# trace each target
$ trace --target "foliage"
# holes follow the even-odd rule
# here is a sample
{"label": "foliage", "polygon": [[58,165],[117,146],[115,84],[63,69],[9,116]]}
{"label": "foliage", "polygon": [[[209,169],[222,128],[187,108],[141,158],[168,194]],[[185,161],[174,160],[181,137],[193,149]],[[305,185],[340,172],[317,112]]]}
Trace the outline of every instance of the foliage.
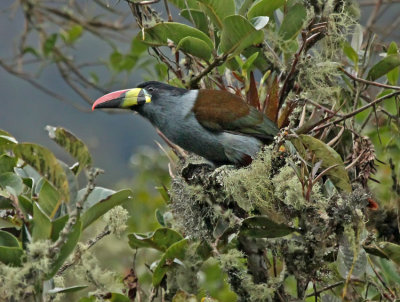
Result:
{"label": "foliage", "polygon": [[[91,244],[76,248],[82,230],[96,219],[132,196],[128,190],[116,192],[92,186],[90,155],[82,142],[65,130],[48,128],[52,137],[77,159],[79,164],[70,168],[60,162],[45,148],[32,144],[19,144],[8,132],[0,133],[0,146],[4,152],[0,159],[1,204],[12,211],[4,211],[6,231],[0,233],[2,270],[4,277],[19,268],[18,279],[1,279],[3,288],[20,288],[11,294],[22,297],[81,290],[84,284],[58,290],[49,280],[81,260],[76,274],[95,284],[96,290],[80,301],[108,300],[191,301],[375,301],[399,299],[400,261],[400,240],[397,211],[400,192],[398,179],[399,145],[399,81],[400,64],[398,46],[394,41],[380,49],[373,36],[367,37],[357,22],[358,10],[351,1],[288,1],[176,0],[164,1],[166,20],[162,19],[159,6],[156,11],[152,5],[160,1],[127,0],[128,5],[140,29],[133,37],[129,54],[114,49],[107,63],[115,73],[132,70],[146,50],[160,61],[154,66],[158,77],[180,87],[221,89],[231,91],[268,116],[281,130],[273,143],[265,147],[248,167],[211,167],[208,163],[171,145],[179,159],[168,154],[171,185],[165,177],[165,170],[157,165],[158,154],[142,154],[136,157],[141,174],[136,180],[146,183],[152,178],[159,178],[161,197],[150,194],[138,194],[139,203],[126,207],[135,218],[129,218],[129,245],[138,255],[124,280],[125,291],[111,285],[116,276],[101,270],[90,253],[85,253]],[[58,34],[50,34],[38,28],[45,38],[36,56],[61,64],[61,72],[70,61],[60,54]],[[76,25],[93,25],[88,17],[60,35],[68,48],[84,33]],[[75,175],[83,170],[90,174],[88,187],[78,192]],[[119,236],[124,228],[110,214],[105,217]],[[171,3],[187,22],[173,21]],[[125,210],[115,207],[114,212],[124,221],[128,219]],[[149,222],[149,215],[157,207],[154,215],[158,223]],[[147,233],[142,229],[145,221],[150,225]],[[72,252],[77,260],[65,261]],[[377,48],[383,57],[376,60]],[[384,165],[377,167],[378,156]],[[143,204],[148,201],[154,203],[148,207]]]}
{"label": "foliage", "polygon": [[[81,234],[89,225],[109,211],[118,216],[121,221],[116,222],[114,218],[109,218],[110,222],[102,236],[115,232],[120,233],[127,218],[123,221],[122,216],[126,215],[117,206],[132,200],[132,192],[128,190],[114,191],[94,186],[95,177],[102,171],[91,167],[91,156],[83,142],[65,129],[48,126],[49,135],[78,161],[70,167],[55,157],[51,151],[44,147],[31,143],[20,143],[7,132],[0,130],[2,139],[0,146],[2,161],[0,179],[0,202],[1,209],[0,254],[0,290],[2,297],[8,301],[36,301],[42,297],[49,299],[52,295],[83,290],[88,285],[76,285],[65,288],[55,287],[54,278],[68,267],[69,256],[75,252],[75,256]],[[86,173],[87,185],[78,191],[78,175],[81,171]]]}
{"label": "foliage", "polygon": [[[369,217],[379,217],[381,210],[374,212],[377,197],[389,187],[382,186],[371,192],[369,180],[376,171],[374,141],[364,135],[377,131],[372,127],[376,120],[372,110],[397,100],[400,88],[396,86],[399,72],[397,45],[392,43],[383,59],[374,64],[372,60],[372,40],[363,40],[356,7],[349,2],[327,1],[322,4],[297,1],[279,2],[273,7],[261,1],[171,1],[192,25],[173,22],[167,5],[168,22],[161,23],[159,14],[142,3],[130,1],[130,5],[141,29],[136,39],[141,39],[168,68],[171,84],[191,88],[216,88],[229,90],[241,96],[251,105],[266,113],[282,130],[274,144],[259,154],[250,166],[241,169],[226,167],[214,169],[191,156],[180,162],[171,161],[172,184],[166,213],[157,217],[163,227],[151,233],[129,235],[131,247],[136,249],[151,248],[162,251],[160,261],[153,264],[153,288],[149,298],[161,295],[167,300],[214,299],[218,301],[287,301],[297,299],[334,299],[334,295],[348,300],[367,298],[371,300],[395,299],[398,286],[392,281],[388,287],[381,275],[389,275],[381,261],[397,261],[396,253],[377,248],[392,245],[398,250],[398,242],[389,242],[373,223],[365,224]],[[168,249],[158,233],[174,234],[177,230],[188,237],[179,241],[172,240]],[[390,115],[379,109],[379,118],[392,123],[398,107]],[[175,57],[174,63],[162,52],[167,46]],[[392,81],[385,85],[375,80],[387,75]],[[396,126],[389,126],[390,137],[394,138]],[[400,275],[397,268],[390,272],[395,280]],[[181,244],[187,247],[184,255],[177,247]],[[334,294],[327,294],[325,288],[335,288]],[[165,222],[165,216],[174,218]],[[217,280],[230,285],[218,284]],[[395,177],[393,187],[398,185]]]}

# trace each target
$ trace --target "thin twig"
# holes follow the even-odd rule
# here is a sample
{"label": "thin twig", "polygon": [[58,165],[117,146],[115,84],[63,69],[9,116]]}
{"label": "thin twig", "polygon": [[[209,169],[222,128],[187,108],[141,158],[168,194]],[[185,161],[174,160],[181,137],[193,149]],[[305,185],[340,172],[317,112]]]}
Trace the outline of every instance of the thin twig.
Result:
{"label": "thin twig", "polygon": [[367,256],[368,261],[370,265],[370,266],[381,283],[386,289],[390,294],[390,296],[387,295],[386,297],[391,301],[394,301],[396,296],[392,290],[391,290],[383,279],[380,275],[376,270],[374,264],[369,256]]}
{"label": "thin twig", "polygon": [[209,65],[201,72],[197,75],[193,77],[190,81],[187,86],[190,88],[197,88],[199,81],[216,67],[219,66],[224,63],[228,56],[228,54],[224,54],[215,58],[213,62]]}
{"label": "thin twig", "polygon": [[62,102],[66,103],[83,112],[88,112],[88,108],[84,107],[81,106],[66,98],[61,95],[58,94],[47,88],[31,78],[31,76],[25,73],[17,71],[12,68],[6,64],[0,59],[0,66],[4,69],[9,73],[27,82],[39,90],[52,97],[57,99]]}
{"label": "thin twig", "polygon": [[313,129],[314,131],[318,131],[327,127],[338,124],[338,123],[347,119],[381,102],[394,96],[399,95],[400,95],[400,91],[397,91],[390,94],[386,95],[374,100],[374,101],[363,106],[358,109],[351,112],[345,115],[341,118],[326,124]]}
{"label": "thin twig", "polygon": [[321,293],[336,287],[341,285],[345,282],[344,281],[340,281],[325,287],[319,290],[318,290],[315,292],[306,296],[306,298],[321,294]]}
{"label": "thin twig", "polygon": [[342,116],[342,115],[328,108],[324,107],[324,106],[313,101],[309,99],[305,99],[305,101],[319,108],[324,111],[329,113],[333,116],[343,117]]}
{"label": "thin twig", "polygon": [[376,0],[374,9],[371,14],[368,21],[366,26],[365,29],[364,33],[368,32],[371,29],[375,22],[381,6],[383,2],[383,0]]}
{"label": "thin twig", "polygon": [[164,3],[166,11],[168,16],[168,20],[169,22],[173,22],[173,19],[168,5],[168,1],[166,0],[164,0]]}
{"label": "thin twig", "polygon": [[363,83],[369,85],[371,85],[383,88],[391,89],[396,90],[400,90],[400,86],[395,86],[384,84],[378,82],[366,80],[353,75],[345,70],[344,68],[340,67],[339,69],[349,77],[355,81]]}
{"label": "thin twig", "polygon": [[94,239],[90,239],[86,244],[86,248],[82,251],[76,252],[75,255],[74,259],[70,262],[63,264],[56,274],[58,276],[62,275],[67,269],[74,265],[78,263],[82,256],[82,254],[92,247],[103,238],[110,234],[111,234],[111,230],[109,230],[107,226],[101,233],[97,235]]}
{"label": "thin twig", "polygon": [[[148,5],[157,3],[161,0],[146,0],[148,1],[134,2],[133,3],[133,4],[138,5]],[[128,0],[128,2],[132,2],[130,1]]]}

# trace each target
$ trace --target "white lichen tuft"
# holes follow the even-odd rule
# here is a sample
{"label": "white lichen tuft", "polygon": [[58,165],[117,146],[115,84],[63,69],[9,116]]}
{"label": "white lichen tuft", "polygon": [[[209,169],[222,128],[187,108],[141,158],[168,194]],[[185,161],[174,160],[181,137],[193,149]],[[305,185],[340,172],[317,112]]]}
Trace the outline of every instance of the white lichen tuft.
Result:
{"label": "white lichen tuft", "polygon": [[30,271],[32,271],[32,267],[29,263],[21,267],[13,267],[0,263],[0,295],[6,302],[13,299],[17,301],[23,301],[24,298],[31,296],[34,292],[34,287],[30,280],[27,277]]}
{"label": "white lichen tuft", "polygon": [[272,182],[274,186],[275,190],[276,197],[280,199],[286,206],[292,207],[298,210],[303,205],[305,201],[303,197],[302,188],[301,184],[299,180],[292,167],[286,165],[281,168],[278,174],[273,177]]}
{"label": "white lichen tuft", "polygon": [[118,237],[120,237],[125,230],[126,230],[127,226],[126,224],[129,217],[129,215],[128,211],[121,206],[116,206],[105,214],[104,214],[103,218],[104,220],[107,224],[112,233],[116,235]]}
{"label": "white lichen tuft", "polygon": [[52,242],[49,240],[41,240],[33,242],[27,244],[27,262],[31,264],[33,269],[35,269],[39,274],[48,272],[53,261],[50,257],[49,253]]}
{"label": "white lichen tuft", "polygon": [[108,292],[114,292],[121,293],[123,285],[118,280],[116,273],[107,270],[100,267],[98,260],[93,253],[86,252],[82,256],[80,263],[74,268],[73,275],[80,281],[87,282],[93,285],[97,289],[94,291],[89,294],[100,294]]}
{"label": "white lichen tuft", "polygon": [[228,195],[232,197],[239,206],[246,211],[250,211],[256,208],[263,210],[267,210],[273,208],[274,197],[273,194],[273,185],[270,179],[271,167],[271,149],[267,149],[260,152],[257,157],[250,166],[231,171],[231,172],[223,177],[222,181],[224,188]]}

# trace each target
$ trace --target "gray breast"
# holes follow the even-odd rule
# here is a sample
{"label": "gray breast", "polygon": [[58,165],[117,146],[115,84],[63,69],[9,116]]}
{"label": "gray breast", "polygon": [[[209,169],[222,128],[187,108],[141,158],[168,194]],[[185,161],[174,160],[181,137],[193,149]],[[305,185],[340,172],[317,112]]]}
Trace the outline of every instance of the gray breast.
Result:
{"label": "gray breast", "polygon": [[147,109],[143,114],[173,142],[186,150],[197,154],[211,161],[219,163],[239,163],[242,157],[246,154],[253,157],[260,148],[261,142],[252,137],[222,132],[210,131],[202,126],[197,120],[192,110],[193,106],[198,94],[198,90],[192,90],[187,93],[178,97],[168,97],[168,99],[160,100],[155,104],[150,103]]}

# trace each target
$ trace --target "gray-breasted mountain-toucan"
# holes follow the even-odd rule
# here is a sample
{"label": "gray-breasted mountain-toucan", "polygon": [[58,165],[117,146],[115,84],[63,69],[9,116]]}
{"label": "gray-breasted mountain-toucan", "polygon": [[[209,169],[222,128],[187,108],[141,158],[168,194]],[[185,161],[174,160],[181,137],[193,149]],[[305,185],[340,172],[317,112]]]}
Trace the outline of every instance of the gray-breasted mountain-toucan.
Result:
{"label": "gray-breasted mountain-toucan", "polygon": [[238,96],[226,91],[202,89],[198,90],[189,90],[154,81],[141,83],[137,88],[115,91],[101,97],[94,102],[92,109],[107,108],[120,108],[134,110],[147,119],[165,135],[169,140],[186,150],[201,156],[217,165],[225,164],[246,165],[250,163],[263,144],[272,142],[273,138],[278,133],[278,128],[270,119],[255,108],[249,105]]}

